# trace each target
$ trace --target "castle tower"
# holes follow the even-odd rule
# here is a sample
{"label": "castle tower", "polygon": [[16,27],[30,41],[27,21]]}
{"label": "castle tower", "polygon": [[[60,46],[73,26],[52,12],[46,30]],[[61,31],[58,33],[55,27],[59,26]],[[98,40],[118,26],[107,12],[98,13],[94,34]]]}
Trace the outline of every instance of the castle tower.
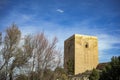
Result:
{"label": "castle tower", "polygon": [[85,72],[87,70],[92,70],[94,67],[95,69],[98,64],[98,42],[97,37],[91,36],[87,36],[75,34],[75,35],[72,36],[66,40],[65,39],[64,46],[64,67],[67,71],[68,69],[69,64],[68,66],[69,61],[71,61],[72,60],[74,65],[73,65],[74,67],[73,74],[77,74]]}

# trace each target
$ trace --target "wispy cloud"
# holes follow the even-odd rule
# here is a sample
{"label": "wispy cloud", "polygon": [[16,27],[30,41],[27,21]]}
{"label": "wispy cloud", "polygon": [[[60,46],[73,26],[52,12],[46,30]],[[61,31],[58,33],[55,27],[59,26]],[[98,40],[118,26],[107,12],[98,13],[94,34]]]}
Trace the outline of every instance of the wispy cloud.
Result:
{"label": "wispy cloud", "polygon": [[105,50],[117,48],[118,50],[118,47],[113,45],[118,44],[120,44],[120,38],[119,37],[106,34],[100,34],[98,35],[99,41],[99,50]]}
{"label": "wispy cloud", "polygon": [[25,20],[30,20],[31,18],[31,16],[27,15],[23,14],[25,15],[22,15],[22,19]]}
{"label": "wispy cloud", "polygon": [[60,13],[61,13],[65,12],[61,9],[57,9],[56,11]]}

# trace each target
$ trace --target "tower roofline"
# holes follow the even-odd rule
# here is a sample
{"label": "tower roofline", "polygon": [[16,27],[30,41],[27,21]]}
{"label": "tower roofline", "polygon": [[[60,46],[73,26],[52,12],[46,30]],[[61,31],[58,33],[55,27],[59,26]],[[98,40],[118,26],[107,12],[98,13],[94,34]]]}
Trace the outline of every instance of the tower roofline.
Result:
{"label": "tower roofline", "polygon": [[81,37],[85,36],[84,37],[96,38],[97,40],[97,37],[95,36],[87,35],[75,34],[72,36],[77,36]]}
{"label": "tower roofline", "polygon": [[88,38],[99,39],[95,36],[86,35],[80,34],[74,34],[67,39],[65,41],[72,39],[74,39],[76,37],[84,37]]}

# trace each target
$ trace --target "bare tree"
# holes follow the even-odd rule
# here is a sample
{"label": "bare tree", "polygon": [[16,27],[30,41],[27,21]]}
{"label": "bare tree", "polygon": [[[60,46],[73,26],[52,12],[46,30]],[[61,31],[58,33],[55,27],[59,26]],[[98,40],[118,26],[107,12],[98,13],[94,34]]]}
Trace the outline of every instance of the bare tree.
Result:
{"label": "bare tree", "polygon": [[12,59],[15,52],[16,52],[16,48],[20,40],[21,33],[18,29],[14,23],[12,26],[13,27],[10,27],[6,29],[6,33],[3,44],[2,54],[4,61],[3,65],[0,67],[0,71],[1,70],[5,67],[6,67],[6,76],[8,71],[9,74],[8,66],[9,67],[11,63],[11,61]]}
{"label": "bare tree", "polygon": [[44,76],[45,71],[49,69],[54,69],[58,63],[58,60],[55,58],[59,55],[60,55],[59,51],[57,51],[56,46],[57,40],[56,36],[55,39],[54,37],[52,41],[48,40],[49,39],[45,37],[44,33],[39,33],[41,34],[38,34],[33,37],[34,39],[33,43],[34,47],[33,54],[32,69],[33,70],[34,69],[38,72],[39,76],[38,74],[40,80],[42,80]]}
{"label": "bare tree", "polygon": [[[11,74],[12,76],[12,71],[15,70],[13,69],[17,67],[18,68],[22,67],[23,68],[22,66],[26,64],[32,56],[33,46],[31,43],[32,43],[32,39],[31,36],[26,36],[25,39],[24,44],[22,48],[18,48],[18,49],[14,57],[16,58],[12,61],[14,62],[12,63],[10,68]],[[12,80],[12,79],[11,78],[11,80]]]}
{"label": "bare tree", "polygon": [[26,64],[31,57],[32,55],[33,48],[32,43],[31,45],[32,40],[31,36],[26,36],[24,39],[24,45],[21,47],[19,47],[20,43],[21,35],[21,33],[17,26],[16,26],[14,23],[11,27],[7,28],[6,33],[4,40],[2,52],[3,60],[4,61],[2,66],[0,66],[0,70],[2,70],[4,67],[6,70],[6,78],[8,74],[9,78],[9,80],[13,80],[13,74],[14,74],[13,72],[15,68],[19,68]]}
{"label": "bare tree", "polygon": [[[34,76],[38,77],[35,79],[41,80],[45,80],[50,78],[54,72],[53,69],[54,69],[59,66],[60,66],[61,60],[61,56],[60,56],[61,51],[57,49],[56,45],[57,43],[57,38],[55,37],[51,40],[47,38],[43,32],[39,34],[31,36],[29,35],[24,37],[23,42],[23,44],[20,44],[21,38],[21,32],[15,24],[12,25],[12,26],[6,29],[6,33],[4,38],[3,39],[1,52],[2,54],[0,56],[2,56],[2,64],[0,66],[0,72],[1,72],[5,71],[4,76],[6,77],[5,80],[6,80],[7,77],[9,80],[13,80],[14,74],[16,73],[15,70],[18,69],[26,70],[26,68],[30,67],[29,71],[27,72],[31,72],[30,76],[36,75]],[[0,44],[2,40],[2,35],[0,33]],[[28,78],[28,79],[33,80],[32,78]],[[48,78],[47,76],[48,74]],[[28,75],[29,77],[29,74]]]}

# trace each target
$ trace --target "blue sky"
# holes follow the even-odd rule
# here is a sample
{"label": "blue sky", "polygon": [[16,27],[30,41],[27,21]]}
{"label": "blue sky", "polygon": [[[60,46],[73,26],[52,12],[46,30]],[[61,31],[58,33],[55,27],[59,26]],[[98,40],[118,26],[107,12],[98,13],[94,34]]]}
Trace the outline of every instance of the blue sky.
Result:
{"label": "blue sky", "polygon": [[110,61],[111,57],[114,56],[119,56],[120,54],[120,0],[0,0],[0,32],[4,32],[6,28],[12,24],[12,23],[16,23],[21,31],[22,31],[23,35],[29,34],[33,34],[38,33],[42,31],[44,31],[48,37],[52,37],[57,36],[58,40],[59,40],[58,45],[60,47],[63,49],[64,44],[64,40],[76,33],[78,34],[89,35],[97,36],[99,41],[99,61],[101,62],[105,62]]}

